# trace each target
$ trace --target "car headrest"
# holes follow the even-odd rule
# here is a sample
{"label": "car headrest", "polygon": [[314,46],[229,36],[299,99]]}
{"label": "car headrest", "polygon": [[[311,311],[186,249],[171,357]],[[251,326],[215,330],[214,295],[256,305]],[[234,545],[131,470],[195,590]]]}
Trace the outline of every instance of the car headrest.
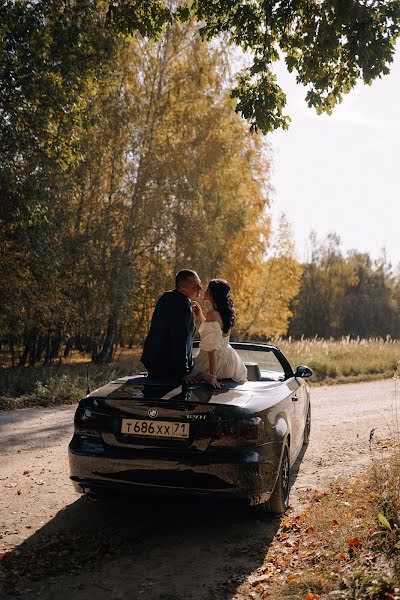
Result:
{"label": "car headrest", "polygon": [[254,362],[246,362],[245,365],[247,369],[247,377],[248,381],[261,381],[261,372],[258,364]]}

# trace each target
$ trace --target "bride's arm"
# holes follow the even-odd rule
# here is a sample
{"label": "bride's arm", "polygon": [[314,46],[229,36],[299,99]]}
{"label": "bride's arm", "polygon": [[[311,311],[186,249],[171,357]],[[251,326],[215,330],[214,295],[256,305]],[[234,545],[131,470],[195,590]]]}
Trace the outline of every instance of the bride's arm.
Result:
{"label": "bride's arm", "polygon": [[213,351],[208,351],[209,365],[209,373],[204,376],[204,379],[214,387],[220,387],[220,385],[217,380],[216,372],[217,368],[217,359],[216,350],[211,350]]}
{"label": "bride's arm", "polygon": [[197,322],[198,320],[199,324],[202,324],[206,319],[206,318],[199,303],[195,302],[197,301],[192,301],[192,307],[193,313],[195,316]]}

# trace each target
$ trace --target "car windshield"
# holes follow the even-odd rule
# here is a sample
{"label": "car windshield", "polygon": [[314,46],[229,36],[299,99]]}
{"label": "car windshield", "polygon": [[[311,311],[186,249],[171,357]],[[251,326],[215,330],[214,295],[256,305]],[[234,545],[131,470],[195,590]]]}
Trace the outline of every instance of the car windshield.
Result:
{"label": "car windshield", "polygon": [[277,381],[285,379],[285,373],[284,368],[277,356],[272,351],[243,349],[239,348],[235,348],[244,363],[257,363],[261,371],[262,380],[272,380]]}
{"label": "car windshield", "polygon": [[[242,344],[235,344],[233,341],[232,345],[243,361],[247,365],[258,365],[261,372],[261,380],[266,381],[284,381],[289,374],[285,374],[285,367],[279,358],[271,348],[271,350],[260,347],[259,351],[253,348],[244,348],[239,346]],[[193,357],[195,357],[199,351],[198,342],[195,342],[195,346],[193,349]]]}

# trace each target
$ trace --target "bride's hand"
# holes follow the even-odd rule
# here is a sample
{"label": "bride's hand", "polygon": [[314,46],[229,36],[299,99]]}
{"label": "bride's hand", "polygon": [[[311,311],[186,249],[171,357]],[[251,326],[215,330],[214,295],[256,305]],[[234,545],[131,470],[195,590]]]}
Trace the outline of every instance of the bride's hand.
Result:
{"label": "bride's hand", "polygon": [[199,303],[195,301],[192,301],[192,310],[196,317],[197,317],[204,313],[202,313],[202,309]]}
{"label": "bride's hand", "polygon": [[221,388],[222,386],[223,385],[218,382],[216,375],[213,375],[209,373],[208,374],[204,376],[204,380],[215,388]]}

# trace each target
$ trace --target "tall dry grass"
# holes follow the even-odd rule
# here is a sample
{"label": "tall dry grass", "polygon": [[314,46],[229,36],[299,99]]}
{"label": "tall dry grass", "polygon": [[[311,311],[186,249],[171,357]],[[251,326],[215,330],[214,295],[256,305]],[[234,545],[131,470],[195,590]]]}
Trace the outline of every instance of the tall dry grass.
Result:
{"label": "tall dry grass", "polygon": [[386,536],[386,541],[390,548],[397,551],[398,559],[398,566],[400,571],[400,360],[393,375],[394,383],[393,407],[394,415],[393,422],[391,426],[391,436],[395,448],[390,456],[376,460],[373,450],[372,435],[370,435],[370,444],[373,466],[372,471],[374,480],[376,487],[380,494],[381,511],[378,516],[380,522],[381,528]]}
{"label": "tall dry grass", "polygon": [[326,340],[317,338],[296,340],[277,338],[274,342],[287,356],[293,367],[301,364],[305,364],[313,369],[314,373],[312,381],[322,383],[334,383],[392,377],[400,358],[400,340],[384,339],[380,338],[356,339],[345,337],[339,340]]}
{"label": "tall dry grass", "polygon": [[[340,340],[324,340],[319,338],[295,340],[278,338],[273,341],[287,356],[293,367],[303,363],[310,366],[314,372],[312,383],[337,383],[391,377],[400,359],[400,341],[388,339],[351,339],[347,337]],[[47,367],[15,368],[0,368],[0,410],[29,406],[73,403],[85,394],[87,388],[86,377],[86,366],[90,360],[89,356],[76,353],[68,363]],[[90,365],[89,369],[92,389],[100,386],[118,376],[136,373],[143,369],[139,359],[140,353],[136,350],[122,350],[113,363],[105,367]]]}

